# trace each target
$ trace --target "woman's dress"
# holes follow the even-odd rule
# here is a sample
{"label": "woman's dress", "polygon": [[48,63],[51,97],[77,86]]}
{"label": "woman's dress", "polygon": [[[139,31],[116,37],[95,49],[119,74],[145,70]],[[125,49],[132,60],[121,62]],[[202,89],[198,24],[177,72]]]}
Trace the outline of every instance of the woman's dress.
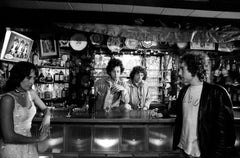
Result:
{"label": "woman's dress", "polygon": [[[13,113],[14,127],[15,132],[22,135],[29,137],[31,137],[31,133],[30,128],[31,130],[32,120],[33,118],[36,113],[36,108],[32,101],[31,96],[29,91],[28,93],[28,97],[31,103],[31,105],[27,107],[24,107],[19,104],[15,98],[15,96],[10,93],[7,94],[11,95],[14,98],[15,106]],[[36,148],[36,144],[5,144],[0,138],[0,158],[38,158],[38,153]]]}

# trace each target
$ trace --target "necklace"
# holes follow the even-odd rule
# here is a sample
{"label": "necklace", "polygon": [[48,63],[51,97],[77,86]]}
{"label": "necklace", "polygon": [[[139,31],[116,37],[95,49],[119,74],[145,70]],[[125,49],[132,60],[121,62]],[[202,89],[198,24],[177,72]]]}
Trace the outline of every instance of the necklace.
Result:
{"label": "necklace", "polygon": [[25,97],[26,93],[25,91],[21,91],[17,89],[15,89],[15,92],[19,94],[23,97]]}
{"label": "necklace", "polygon": [[[27,100],[28,100],[26,97],[26,93],[27,95],[26,91],[21,91],[18,89],[13,90],[18,94],[20,94],[20,95],[19,97],[18,95],[18,100],[19,104],[23,106],[23,107],[27,107],[29,110],[32,106],[32,104],[31,101],[29,106],[29,104]],[[26,101],[21,101],[23,99]],[[19,98],[21,96],[23,98]]]}

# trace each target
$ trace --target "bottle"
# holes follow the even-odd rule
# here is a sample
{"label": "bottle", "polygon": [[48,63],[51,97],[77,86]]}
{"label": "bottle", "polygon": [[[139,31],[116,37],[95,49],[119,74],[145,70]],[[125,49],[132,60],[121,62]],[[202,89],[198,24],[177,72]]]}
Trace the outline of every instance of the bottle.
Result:
{"label": "bottle", "polygon": [[62,82],[64,81],[64,75],[63,71],[60,71],[59,76],[59,81]]}
{"label": "bottle", "polygon": [[48,83],[45,88],[44,95],[44,99],[52,99],[52,95],[50,86],[49,85]]}
{"label": "bottle", "polygon": [[232,64],[231,69],[233,72],[236,71],[237,67],[236,64],[236,60],[234,60]]}
{"label": "bottle", "polygon": [[44,77],[43,72],[41,72],[38,78],[39,83],[40,82],[44,82],[45,80],[45,75]]}
{"label": "bottle", "polygon": [[58,72],[57,71],[54,75],[54,82],[58,82],[60,80],[60,76]]}
{"label": "bottle", "polygon": [[92,118],[95,118],[95,114],[96,110],[95,107],[96,109],[95,102],[96,101],[95,98],[96,100],[95,95],[95,91],[94,87],[91,87],[91,89],[89,93],[88,106],[89,104],[89,113]]}
{"label": "bottle", "polygon": [[39,62],[39,57],[37,52],[35,51],[32,55],[32,62],[33,64],[38,66]]}
{"label": "bottle", "polygon": [[69,87],[68,83],[65,83],[62,90],[61,94],[61,98],[62,97],[64,98],[68,96],[68,91]]}
{"label": "bottle", "polygon": [[48,82],[52,82],[53,80],[52,76],[50,72],[51,71],[49,71],[46,77],[45,81]]}
{"label": "bottle", "polygon": [[70,67],[70,60],[69,57],[65,63],[65,67],[68,68]]}

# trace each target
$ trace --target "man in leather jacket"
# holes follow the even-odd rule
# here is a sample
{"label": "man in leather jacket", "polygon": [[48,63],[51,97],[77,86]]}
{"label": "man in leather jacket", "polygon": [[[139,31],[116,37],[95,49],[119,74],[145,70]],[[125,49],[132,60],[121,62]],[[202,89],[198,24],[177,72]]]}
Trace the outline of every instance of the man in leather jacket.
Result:
{"label": "man in leather jacket", "polygon": [[224,88],[218,85],[211,84],[204,81],[206,73],[205,66],[206,56],[201,53],[186,53],[181,59],[181,65],[179,74],[181,75],[182,79],[186,86],[181,89],[175,106],[177,115],[173,141],[173,150],[180,149],[186,158],[230,158],[232,154],[235,150],[234,145],[236,136],[235,135],[234,120],[232,106],[232,102],[228,93]]}

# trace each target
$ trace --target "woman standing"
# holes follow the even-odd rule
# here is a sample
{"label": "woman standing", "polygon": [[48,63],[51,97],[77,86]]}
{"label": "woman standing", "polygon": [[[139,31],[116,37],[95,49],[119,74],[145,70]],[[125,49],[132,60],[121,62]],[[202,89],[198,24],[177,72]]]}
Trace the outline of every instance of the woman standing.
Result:
{"label": "woman standing", "polygon": [[[26,62],[17,62],[13,67],[10,72],[10,76],[6,84],[5,89],[5,93],[1,96],[0,105],[0,119],[1,127],[0,150],[0,158],[38,158],[38,154],[36,144],[42,142],[46,140],[49,134],[50,120],[50,112],[43,102],[38,96],[32,88],[33,85],[38,73],[37,69],[32,63]],[[41,132],[39,137],[33,137],[30,130],[31,128],[32,120],[36,113],[36,108],[35,104],[43,111],[45,115],[43,119],[42,123],[40,127]]]}

